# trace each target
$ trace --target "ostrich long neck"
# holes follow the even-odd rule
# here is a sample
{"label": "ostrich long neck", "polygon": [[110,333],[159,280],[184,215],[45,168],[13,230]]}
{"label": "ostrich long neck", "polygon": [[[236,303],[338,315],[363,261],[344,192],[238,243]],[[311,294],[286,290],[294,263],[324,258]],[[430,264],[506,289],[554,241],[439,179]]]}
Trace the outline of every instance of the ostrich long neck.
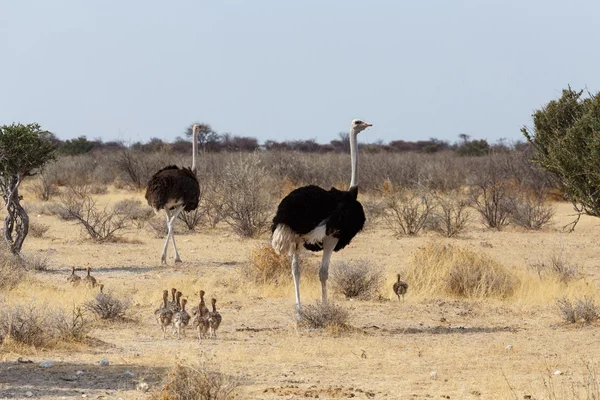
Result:
{"label": "ostrich long neck", "polygon": [[351,164],[352,173],[351,171],[351,178],[350,187],[358,187],[358,150],[357,135],[352,128],[349,136],[350,142]]}
{"label": "ostrich long neck", "polygon": [[192,164],[191,168],[194,173],[196,173],[196,160],[197,152],[198,130],[195,126],[193,129],[192,142],[192,147],[193,151],[192,158]]}

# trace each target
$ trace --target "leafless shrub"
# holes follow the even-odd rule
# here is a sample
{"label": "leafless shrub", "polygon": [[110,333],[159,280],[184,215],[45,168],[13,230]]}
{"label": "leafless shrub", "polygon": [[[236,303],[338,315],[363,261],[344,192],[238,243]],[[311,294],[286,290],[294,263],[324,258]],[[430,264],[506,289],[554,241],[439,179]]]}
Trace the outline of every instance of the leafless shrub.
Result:
{"label": "leafless shrub", "polygon": [[101,195],[106,194],[108,193],[108,189],[107,186],[103,185],[93,184],[89,186],[89,193],[93,195]]}
{"label": "leafless shrub", "polygon": [[502,183],[489,184],[485,183],[480,186],[473,186],[470,191],[473,207],[479,212],[483,222],[488,228],[501,229],[509,223],[510,209],[510,203],[508,197],[508,191],[506,185]]}
{"label": "leafless shrub", "polygon": [[49,229],[49,225],[44,224],[36,222],[37,221],[30,221],[29,226],[29,234],[34,237],[37,238],[41,238]]}
{"label": "leafless shrub", "polygon": [[143,205],[140,200],[132,199],[125,199],[121,200],[114,204],[113,209],[116,214],[121,215],[130,220],[135,222],[138,229],[142,229],[147,221],[154,215],[154,211],[151,207]]}
{"label": "leafless shrub", "polygon": [[36,254],[21,258],[21,262],[25,267],[28,270],[40,271],[44,271],[48,270],[48,264],[49,266],[48,258],[44,256]]}
{"label": "leafless shrub", "polygon": [[178,219],[183,222],[189,231],[194,231],[197,227],[201,225],[204,219],[203,211],[198,208],[189,212],[183,211],[178,215]]}
{"label": "leafless shrub", "polygon": [[52,197],[60,193],[53,179],[48,173],[49,172],[42,171],[39,175],[37,179],[30,185],[30,187],[36,198],[42,201],[48,201]]}
{"label": "leafless shrub", "polygon": [[579,266],[578,266],[567,261],[561,249],[561,251],[557,254],[551,254],[549,261],[539,261],[531,264],[530,268],[536,272],[540,278],[555,277],[562,282],[567,283],[578,278],[579,274]]}
{"label": "leafless shrub", "polygon": [[574,323],[578,320],[574,304],[570,300],[564,297],[556,300],[557,307],[558,307],[565,321],[570,323]]}
{"label": "leafless shrub", "polygon": [[318,302],[314,305],[304,305],[300,314],[299,326],[302,326],[315,329],[324,328],[331,326],[346,326],[349,318],[349,314],[345,309],[330,302]]}
{"label": "leafless shrub", "polygon": [[83,308],[96,315],[101,319],[106,320],[120,320],[125,318],[126,312],[130,306],[130,302],[126,300],[122,300],[109,293],[100,292],[96,294],[95,298],[85,303]]}
{"label": "leafless shrub", "polygon": [[419,233],[427,223],[433,208],[433,203],[431,194],[423,190],[411,190],[394,188],[391,182],[387,181],[384,185],[383,194],[385,208],[384,219],[391,230],[398,236],[413,236]]}
{"label": "leafless shrub", "polygon": [[168,229],[166,223],[166,218],[162,218],[158,216],[157,216],[153,218],[152,218],[147,221],[149,226],[154,232],[158,238],[165,238],[168,233]]}
{"label": "leafless shrub", "polygon": [[464,232],[470,220],[471,216],[468,209],[469,202],[457,191],[453,191],[447,194],[438,193],[434,194],[435,207],[432,211],[431,217],[429,222],[431,229],[447,237],[454,237]]}
{"label": "leafless shrub", "polygon": [[128,177],[130,181],[135,187],[140,188],[144,187],[153,174],[163,167],[173,164],[175,160],[172,154],[165,149],[154,153],[148,153],[123,146],[119,153],[115,163],[120,170]]}
{"label": "leafless shrub", "polygon": [[542,191],[531,193],[523,192],[512,197],[510,203],[510,221],[517,225],[530,230],[539,230],[550,222],[554,215],[555,209],[546,203],[546,193]]}
{"label": "leafless shrub", "polygon": [[53,168],[60,172],[55,175],[55,183],[59,186],[82,186],[87,185],[93,181],[94,170],[97,164],[90,153],[85,155],[75,156],[63,156],[57,159],[55,163],[52,164]]}
{"label": "leafless shrub", "polygon": [[75,218],[67,212],[60,204],[52,202],[48,202],[35,206],[33,210],[35,212],[43,215],[56,216],[60,219],[64,221],[70,221]]}
{"label": "leafless shrub", "polygon": [[86,338],[92,327],[84,317],[80,309],[76,307],[71,311],[58,308],[49,308],[45,305],[28,304],[26,305],[14,305],[0,309],[0,338],[8,338],[12,341],[31,346],[48,346],[59,340],[81,341]]}
{"label": "leafless shrub", "polygon": [[207,182],[205,192],[200,204],[208,223],[211,228],[215,228],[225,217],[225,203],[223,198],[224,192],[220,187],[220,183],[213,178]]}
{"label": "leafless shrub", "polygon": [[84,313],[80,307],[73,307],[72,312],[62,309],[54,310],[50,319],[56,338],[69,341],[81,341],[85,339],[92,330],[91,324],[89,322],[85,317]]}
{"label": "leafless shrub", "polygon": [[364,209],[366,217],[366,228],[374,226],[378,221],[382,219],[385,213],[385,205],[381,198],[373,198],[369,197],[360,201]]}
{"label": "leafless shrub", "polygon": [[222,194],[225,222],[232,227],[235,232],[242,237],[255,237],[267,231],[272,216],[273,200],[273,193],[276,189],[271,181],[267,170],[262,164],[258,155],[254,153],[246,156],[241,155],[226,165],[223,176],[223,183],[220,189]]}
{"label": "leafless shrub", "polygon": [[25,269],[21,259],[17,256],[12,255],[11,253],[0,244],[0,289],[5,290],[9,290],[15,286],[25,278]]}
{"label": "leafless shrub", "polygon": [[51,335],[46,314],[35,305],[31,304],[27,305],[17,305],[0,309],[0,336],[22,344],[33,346],[40,346],[47,343]]}
{"label": "leafless shrub", "polygon": [[199,400],[227,400],[234,399],[234,393],[236,389],[240,384],[239,380],[219,372],[211,371],[206,365],[202,364],[191,366],[178,364],[167,375],[160,391],[153,393],[152,399],[159,400],[186,400],[190,399]]}
{"label": "leafless shrub", "polygon": [[581,320],[587,323],[594,322],[600,318],[600,308],[597,306],[593,297],[584,296],[583,298],[577,299],[575,303],[565,297],[556,300],[557,306],[564,320],[569,323],[575,323]]}
{"label": "leafless shrub", "polygon": [[63,210],[78,223],[83,226],[85,230],[92,239],[100,242],[114,240],[117,232],[125,228],[127,224],[127,217],[107,208],[100,210],[96,207],[96,202],[90,195],[85,192],[70,191],[70,192],[62,196],[61,200]]}
{"label": "leafless shrub", "polygon": [[332,280],[333,289],[347,298],[370,299],[377,297],[384,282],[383,270],[375,266],[367,260],[360,260],[351,262],[339,262],[333,267]]}
{"label": "leafless shrub", "polygon": [[584,298],[578,300],[576,306],[576,314],[587,323],[594,322],[600,318],[600,309],[595,303],[595,299],[592,297],[584,296]]}

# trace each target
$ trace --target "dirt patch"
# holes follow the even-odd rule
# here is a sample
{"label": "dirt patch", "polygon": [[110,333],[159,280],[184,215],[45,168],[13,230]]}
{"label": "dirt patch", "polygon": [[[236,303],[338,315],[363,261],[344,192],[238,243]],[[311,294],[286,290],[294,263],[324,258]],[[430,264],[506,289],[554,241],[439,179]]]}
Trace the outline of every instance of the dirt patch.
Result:
{"label": "dirt patch", "polygon": [[136,365],[113,365],[101,366],[97,364],[87,364],[63,362],[56,362],[52,367],[46,368],[40,367],[40,362],[27,363],[22,361],[0,362],[0,398],[25,398],[27,392],[31,392],[35,398],[52,397],[91,395],[108,395],[123,391],[135,390],[137,384],[142,381],[152,385],[159,382],[164,372],[164,368],[152,368]]}
{"label": "dirt patch", "polygon": [[263,390],[263,394],[273,394],[286,397],[295,396],[307,398],[362,398],[375,398],[375,392],[350,387],[346,388],[339,386],[317,387],[319,386],[314,385],[304,388],[297,385],[286,385],[278,387],[271,387]]}

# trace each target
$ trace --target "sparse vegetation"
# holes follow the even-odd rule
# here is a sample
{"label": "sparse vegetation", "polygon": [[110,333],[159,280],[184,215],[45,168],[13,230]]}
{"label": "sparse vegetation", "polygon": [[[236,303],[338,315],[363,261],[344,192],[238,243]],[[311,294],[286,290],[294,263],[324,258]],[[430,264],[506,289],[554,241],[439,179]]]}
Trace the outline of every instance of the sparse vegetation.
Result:
{"label": "sparse vegetation", "polygon": [[125,199],[119,201],[114,204],[113,209],[114,213],[122,216],[134,222],[138,228],[143,228],[145,224],[155,214],[151,207],[142,204],[141,200],[131,199]]}
{"label": "sparse vegetation", "polygon": [[471,215],[468,209],[468,201],[456,191],[452,191],[447,194],[434,193],[435,208],[431,211],[431,217],[429,222],[431,229],[447,237],[454,237],[459,235],[465,231],[470,220]]}
{"label": "sparse vegetation", "polygon": [[195,366],[178,364],[169,372],[162,386],[162,389],[153,394],[152,398],[156,400],[186,400],[190,399],[199,400],[229,400],[234,398],[234,393],[240,384],[238,380],[233,377],[211,370],[205,364],[193,365]]}
{"label": "sparse vegetation", "polygon": [[551,255],[548,261],[539,261],[531,264],[531,268],[535,271],[540,278],[546,278],[553,277],[564,283],[567,283],[579,277],[579,266],[568,261],[565,257],[561,248],[560,252]]}
{"label": "sparse vegetation", "polygon": [[437,296],[443,294],[454,296],[474,298],[481,297],[498,297],[502,298],[510,296],[513,292],[518,281],[504,266],[484,255],[461,247],[436,243],[431,243],[418,250],[412,255],[406,271],[406,281],[410,283],[412,291]]}
{"label": "sparse vegetation", "polygon": [[178,219],[183,222],[189,231],[193,231],[202,224],[204,218],[203,211],[199,208],[195,209],[195,210],[187,212],[183,211],[178,215]]}
{"label": "sparse vegetation", "polygon": [[56,172],[54,168],[50,165],[45,168],[40,172],[38,177],[31,185],[31,189],[38,200],[47,201],[53,197],[59,194],[59,191],[55,181]]}
{"label": "sparse vegetation", "polygon": [[333,289],[347,298],[370,299],[376,298],[379,294],[384,281],[384,277],[383,270],[366,260],[358,260],[347,262],[339,262],[335,264],[332,270],[332,277],[331,281]]}
{"label": "sparse vegetation", "polygon": [[554,208],[546,203],[546,194],[542,191],[538,192],[530,193],[525,192],[515,195],[510,201],[510,220],[514,224],[530,230],[538,230],[549,224],[554,214]]}
{"label": "sparse vegetation", "polygon": [[404,188],[395,188],[389,180],[384,184],[383,195],[385,208],[384,219],[391,230],[398,236],[413,236],[418,234],[426,225],[433,209],[433,203],[431,194],[424,190],[412,190]]}
{"label": "sparse vegetation", "polygon": [[257,247],[251,251],[250,261],[243,270],[246,277],[257,283],[273,283],[277,284],[281,282],[288,282],[291,274],[291,257],[285,254],[277,254],[273,248],[268,243]]}
{"label": "sparse vegetation", "polygon": [[24,279],[25,275],[25,268],[23,267],[21,259],[11,254],[0,244],[0,289],[3,291],[7,291],[11,289]]}
{"label": "sparse vegetation", "polygon": [[268,173],[257,154],[252,154],[246,157],[241,156],[237,159],[231,161],[226,165],[223,176],[223,185],[219,188],[222,192],[223,208],[226,223],[241,237],[255,237],[265,232],[268,228],[272,213],[273,202],[274,198],[273,193],[278,192],[269,178]]}
{"label": "sparse vegetation", "polygon": [[473,176],[473,181],[469,189],[471,201],[474,208],[479,212],[482,222],[489,228],[500,230],[509,223],[510,211],[510,203],[511,197],[514,193],[514,185],[510,182],[509,177],[505,170],[498,160],[492,157],[488,157],[486,163],[481,170],[475,172]]}
{"label": "sparse vegetation", "polygon": [[0,310],[0,338],[24,345],[39,347],[48,347],[60,340],[81,341],[85,339],[91,330],[91,326],[88,322],[79,308],[75,308],[71,311],[58,308],[50,308],[45,305],[29,304],[23,305],[3,306]]}
{"label": "sparse vegetation", "polygon": [[99,210],[96,205],[96,200],[83,188],[81,192],[72,190],[61,198],[63,210],[74,220],[81,225],[92,239],[101,242],[114,240],[118,231],[123,229],[127,226],[128,216],[116,213],[114,209],[103,208],[103,210]]}
{"label": "sparse vegetation", "polygon": [[30,224],[29,228],[29,232],[33,237],[37,238],[41,238],[49,229],[49,225],[44,224],[33,221],[31,221]]}
{"label": "sparse vegetation", "polygon": [[[285,254],[277,254],[269,244],[264,244],[256,247],[251,251],[249,262],[245,264],[242,270],[243,278],[252,282],[266,285],[271,284],[277,285],[288,284],[292,281],[291,272],[291,257]],[[308,281],[315,279],[317,272],[317,267],[312,263],[305,262],[305,258],[301,252],[299,261],[302,267],[302,272],[303,280]]]}
{"label": "sparse vegetation", "polygon": [[111,321],[124,319],[130,304],[129,300],[122,300],[109,293],[98,292],[93,299],[84,304],[84,308],[98,317],[103,320],[111,320]]}
{"label": "sparse vegetation", "polygon": [[595,299],[592,297],[584,296],[583,298],[579,298],[574,302],[565,297],[556,300],[556,304],[564,320],[569,323],[575,323],[581,321],[588,323],[594,322],[600,318],[600,307],[595,303]]}
{"label": "sparse vegetation", "polygon": [[341,327],[346,326],[349,318],[349,313],[343,308],[331,302],[318,302],[313,305],[303,305],[300,315],[299,325],[310,328],[319,329],[331,327]]}
{"label": "sparse vegetation", "polygon": [[92,329],[91,325],[87,319],[81,307],[73,307],[70,313],[66,310],[55,310],[53,314],[50,318],[52,322],[56,336],[62,340],[75,341],[82,341],[88,336]]}

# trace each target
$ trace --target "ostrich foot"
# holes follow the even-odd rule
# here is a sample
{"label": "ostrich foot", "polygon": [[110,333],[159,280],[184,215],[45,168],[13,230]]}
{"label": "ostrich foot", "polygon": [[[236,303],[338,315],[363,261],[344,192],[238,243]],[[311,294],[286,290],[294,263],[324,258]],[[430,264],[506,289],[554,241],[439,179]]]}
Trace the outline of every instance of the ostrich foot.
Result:
{"label": "ostrich foot", "polygon": [[175,263],[182,263],[182,261],[179,257],[179,256],[175,258]]}

